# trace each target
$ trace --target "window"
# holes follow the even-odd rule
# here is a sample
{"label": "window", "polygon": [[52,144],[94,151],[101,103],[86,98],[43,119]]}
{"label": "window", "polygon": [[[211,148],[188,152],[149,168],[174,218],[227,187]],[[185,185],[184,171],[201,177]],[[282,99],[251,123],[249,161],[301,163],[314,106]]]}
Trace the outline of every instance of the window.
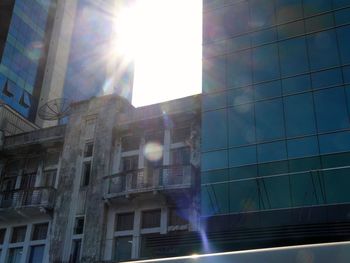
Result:
{"label": "window", "polygon": [[256,146],[254,145],[255,146],[250,146],[235,148],[230,149],[229,152],[229,163],[230,167],[245,165],[249,164],[253,164],[257,162],[256,157]]}
{"label": "window", "polygon": [[277,33],[275,28],[270,29],[262,30],[252,33],[251,37],[252,41],[252,46],[256,46],[273,42],[275,42],[277,37]]}
{"label": "window", "polygon": [[187,147],[181,147],[183,148],[179,148],[171,150],[171,165],[188,165],[190,162],[190,149]]}
{"label": "window", "polygon": [[232,36],[243,33],[249,31],[250,26],[249,19],[249,9],[248,2],[244,1],[242,1],[242,2],[224,7],[224,24],[221,25],[224,30],[226,38],[227,37]]}
{"label": "window", "polygon": [[11,87],[9,81],[7,80],[5,84],[4,88],[2,92],[5,96],[9,97],[13,97],[14,96],[14,92],[11,90]]}
{"label": "window", "polygon": [[229,146],[238,146],[253,143],[255,142],[255,134],[254,111],[254,104],[248,104],[231,108],[228,111],[229,133]]}
{"label": "window", "polygon": [[345,92],[343,87],[334,88],[325,90],[321,90],[314,93],[314,98],[316,115],[317,119],[318,128],[319,132],[329,131],[334,130],[341,129],[349,127],[349,122],[345,96],[346,98]]}
{"label": "window", "polygon": [[311,84],[310,75],[306,74],[308,75],[303,75],[285,79],[282,80],[282,86],[283,94],[287,95],[301,92],[306,91],[311,89]]}
{"label": "window", "polygon": [[75,219],[74,230],[74,234],[76,235],[83,234],[84,228],[84,217],[78,217]]}
{"label": "window", "polygon": [[254,86],[255,90],[255,100],[268,99],[266,98],[280,97],[282,92],[281,89],[281,82],[279,79],[278,81],[274,81],[261,84],[258,84]]}
{"label": "window", "polygon": [[266,0],[252,0],[250,1],[251,19],[251,24],[253,28],[260,28],[275,24],[275,22],[274,1]]}
{"label": "window", "polygon": [[331,10],[332,6],[332,0],[316,0],[318,1],[310,0],[303,0],[304,8],[304,12],[305,16],[310,16],[319,13],[325,12]]}
{"label": "window", "polygon": [[202,132],[202,151],[224,148],[228,147],[227,146],[227,117],[226,110],[216,110],[218,111],[207,112],[203,113]]}
{"label": "window", "polygon": [[247,86],[249,87],[239,88],[233,89],[228,91],[227,94],[228,105],[232,105],[234,106],[243,104],[250,103],[254,101],[254,91],[252,87],[251,86]]}
{"label": "window", "polygon": [[258,141],[264,141],[276,139],[284,137],[285,134],[284,127],[283,104],[281,99],[273,99],[273,100],[258,102],[255,105],[256,127],[256,133]]}
{"label": "window", "polygon": [[276,9],[277,23],[282,23],[295,20],[302,18],[303,15],[302,10],[301,0],[275,0],[276,5]]}
{"label": "window", "polygon": [[304,21],[297,21],[295,22],[294,22],[278,26],[277,29],[278,34],[278,38],[281,40],[289,38],[298,36],[304,34],[305,30],[304,29]]}
{"label": "window", "polygon": [[253,70],[254,82],[260,82],[275,79],[280,77],[279,66],[277,44],[270,44],[253,49]]}
{"label": "window", "polygon": [[341,27],[337,29],[338,42],[340,51],[341,60],[343,64],[347,64],[350,63],[350,48],[349,50],[350,42],[350,26],[344,26],[346,27]]}
{"label": "window", "polygon": [[190,128],[188,127],[184,127],[182,128],[174,129],[172,132],[172,143],[183,142],[185,142],[190,136]]}
{"label": "window", "polygon": [[286,133],[288,137],[310,134],[314,134],[316,131],[316,127],[314,110],[313,103],[312,93],[298,94],[300,95],[289,96],[284,98],[285,121],[286,129]]}
{"label": "window", "polygon": [[30,100],[30,96],[27,92],[23,92],[23,93],[19,101],[19,104],[23,106],[25,108],[29,108],[31,104]]}
{"label": "window", "polygon": [[146,211],[142,212],[142,228],[151,228],[160,227],[161,211],[162,210],[158,209],[156,210]]}
{"label": "window", "polygon": [[118,214],[117,213],[116,218],[115,230],[118,231],[133,230],[134,220],[134,214],[133,212],[131,213]]}
{"label": "window", "polygon": [[168,221],[168,226],[183,225],[184,225],[188,224],[189,214],[189,210],[187,209],[169,208]]}
{"label": "window", "polygon": [[337,66],[339,63],[339,59],[337,47],[335,31],[333,30],[324,31],[319,33],[308,35],[307,39],[309,55],[310,63],[311,70],[316,70],[329,67]]}
{"label": "window", "polygon": [[32,240],[42,240],[46,239],[47,235],[48,227],[48,223],[43,223],[45,224],[40,224],[34,225],[33,235],[32,236]]}
{"label": "window", "polygon": [[88,186],[90,181],[91,171],[91,162],[84,162],[83,165],[82,183],[81,185],[84,186]]}
{"label": "window", "polygon": [[5,229],[0,229],[0,244],[1,246],[4,242],[5,235],[6,233],[6,229],[4,228]]}
{"label": "window", "polygon": [[86,144],[85,143],[84,153],[84,157],[91,157],[93,153],[93,143],[91,142]]}
{"label": "window", "polygon": [[203,110],[212,110],[225,107],[226,105],[226,96],[227,98],[226,92],[219,92],[221,93],[216,93],[204,95],[202,95],[203,100],[202,104]]}
{"label": "window", "polygon": [[70,257],[70,261],[68,262],[74,263],[78,263],[80,260],[81,250],[81,246],[82,242],[81,239],[77,239],[72,241],[72,245]]}
{"label": "window", "polygon": [[126,151],[139,150],[140,142],[140,138],[136,136],[131,136],[131,135],[129,136],[125,136],[121,138],[122,150],[124,152]]}
{"label": "window", "polygon": [[22,258],[23,250],[23,248],[21,247],[17,248],[13,248],[9,249],[9,251],[7,263],[20,263]]}
{"label": "window", "polygon": [[224,150],[220,151],[216,151],[204,153],[201,154],[201,167],[202,171],[205,171],[217,169],[227,168],[228,164],[228,155],[227,150]]}
{"label": "window", "polygon": [[115,239],[115,243],[114,258],[117,262],[122,261],[129,260],[131,259],[132,251],[132,244],[133,246],[132,236],[126,236],[124,237],[119,237]]}
{"label": "window", "polygon": [[11,243],[13,243],[24,242],[26,234],[27,227],[25,226],[19,226],[21,227],[17,227],[13,228],[13,230],[11,239]]}
{"label": "window", "polygon": [[54,187],[55,185],[57,170],[58,169],[51,169],[53,170],[49,170],[43,171],[43,177],[42,186],[47,187]]}
{"label": "window", "polygon": [[318,141],[316,136],[312,136],[314,137],[309,137],[289,140],[287,141],[288,155],[289,158],[297,158],[309,156],[318,155],[319,154],[318,147]]}
{"label": "window", "polygon": [[[251,56],[251,52],[252,51],[248,50],[246,51],[238,52],[227,56],[227,76],[226,74],[228,88],[229,87],[240,87],[244,86],[249,85],[252,83],[252,75]],[[205,74],[211,74],[209,73],[211,72],[207,73]]]}
{"label": "window", "polygon": [[129,171],[133,171],[138,169],[138,155],[134,156],[124,157],[122,157],[122,171],[124,172]]}
{"label": "window", "polygon": [[309,70],[307,52],[306,41],[305,37],[301,37],[295,38],[289,40],[283,41],[279,43],[279,51],[281,68],[281,72],[282,76],[289,76],[298,74],[303,73]]}
{"label": "window", "polygon": [[204,59],[203,62],[203,66],[202,83],[203,93],[208,93],[217,91],[221,90],[225,88],[225,57],[217,57],[209,59]]}
{"label": "window", "polygon": [[339,132],[332,134],[319,135],[320,153],[322,154],[326,154],[339,152],[348,151],[350,150],[350,132],[346,131],[347,132]]}
{"label": "window", "polygon": [[328,14],[322,15],[310,18],[305,20],[306,33],[311,32],[323,30],[334,26],[333,15],[334,14],[330,13]]}
{"label": "window", "polygon": [[326,70],[314,73],[311,76],[313,89],[316,89],[324,87],[328,87],[332,86],[341,85],[343,81],[342,78],[342,72],[340,68],[338,68],[334,69]]}
{"label": "window", "polygon": [[277,142],[267,143],[263,144],[259,144],[257,147],[258,157],[258,161],[261,162],[268,162],[282,160],[287,158],[286,144],[285,141],[279,141]]}
{"label": "window", "polygon": [[45,245],[39,245],[37,246],[31,246],[30,249],[29,263],[42,263],[43,261],[44,252],[45,248]]}

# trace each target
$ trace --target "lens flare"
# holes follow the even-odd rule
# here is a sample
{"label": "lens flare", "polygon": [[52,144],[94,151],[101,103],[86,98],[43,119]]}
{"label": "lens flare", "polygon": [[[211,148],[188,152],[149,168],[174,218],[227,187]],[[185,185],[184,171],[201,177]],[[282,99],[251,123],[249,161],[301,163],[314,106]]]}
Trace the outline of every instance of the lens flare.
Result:
{"label": "lens flare", "polygon": [[144,155],[146,159],[153,162],[158,161],[162,158],[163,154],[163,147],[160,143],[156,142],[149,142],[145,145],[144,150]]}

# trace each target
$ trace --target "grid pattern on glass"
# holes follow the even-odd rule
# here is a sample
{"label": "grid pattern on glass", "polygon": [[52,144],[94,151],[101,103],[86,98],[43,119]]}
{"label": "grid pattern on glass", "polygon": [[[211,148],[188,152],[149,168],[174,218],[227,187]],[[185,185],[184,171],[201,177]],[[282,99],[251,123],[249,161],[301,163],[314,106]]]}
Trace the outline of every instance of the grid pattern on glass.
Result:
{"label": "grid pattern on glass", "polygon": [[[329,168],[334,159],[333,167],[348,165],[347,153],[350,149],[350,121],[349,109],[350,53],[348,47],[350,43],[350,2],[333,0],[313,1],[286,0],[266,1],[251,1],[228,2],[204,3],[203,54],[203,75],[202,132],[202,215],[233,213],[325,204],[323,198],[327,195],[327,204],[339,202],[349,202],[349,195],[344,191],[334,191],[336,183],[330,176],[331,171],[323,171]],[[304,176],[285,176],[256,179],[265,176],[294,173],[305,172]],[[336,172],[339,181],[346,180],[344,169]],[[321,175],[309,175],[311,170],[322,170]],[[219,182],[231,182],[225,184]]]}

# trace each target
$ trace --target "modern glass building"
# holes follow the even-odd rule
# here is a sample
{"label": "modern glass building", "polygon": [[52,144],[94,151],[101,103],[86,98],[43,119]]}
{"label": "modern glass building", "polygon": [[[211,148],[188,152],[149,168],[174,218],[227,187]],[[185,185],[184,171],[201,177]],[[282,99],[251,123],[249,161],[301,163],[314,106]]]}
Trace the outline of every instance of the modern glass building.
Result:
{"label": "modern glass building", "polygon": [[241,1],[205,0],[203,15],[203,71],[201,201],[202,225],[214,250],[261,247],[348,239],[350,232],[350,114],[350,0],[257,0]]}
{"label": "modern glass building", "polygon": [[114,37],[115,39],[114,31],[117,3],[121,6],[126,5],[129,0],[117,1],[111,0],[105,1],[83,0],[78,0],[73,31],[68,64],[64,87],[63,96],[74,101],[87,99],[93,96],[99,96],[113,93],[121,95],[131,101],[132,93],[130,86],[132,87],[133,77],[133,67],[132,63],[123,65],[113,57],[118,47],[113,45]]}
{"label": "modern glass building", "polygon": [[44,1],[40,0],[6,0],[0,2],[0,99],[27,119],[31,121],[34,121],[41,89],[46,61],[48,46],[48,42],[50,38],[52,23],[52,19],[55,8],[55,1],[51,0]]}

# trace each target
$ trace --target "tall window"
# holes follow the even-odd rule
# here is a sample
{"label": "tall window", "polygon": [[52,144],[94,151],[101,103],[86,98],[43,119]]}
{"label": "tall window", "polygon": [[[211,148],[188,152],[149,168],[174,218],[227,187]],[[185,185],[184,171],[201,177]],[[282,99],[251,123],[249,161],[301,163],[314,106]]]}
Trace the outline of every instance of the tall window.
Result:
{"label": "tall window", "polygon": [[151,228],[160,227],[161,211],[160,209],[156,209],[158,210],[154,210],[146,211],[142,212],[142,228]]}
{"label": "tall window", "polygon": [[81,185],[84,186],[88,186],[90,181],[91,169],[91,161],[87,161],[89,162],[84,162],[83,165],[82,181]]}
{"label": "tall window", "polygon": [[115,230],[118,231],[132,230],[133,229],[134,221],[134,214],[133,212],[131,213],[118,214],[117,213],[116,218]]}

